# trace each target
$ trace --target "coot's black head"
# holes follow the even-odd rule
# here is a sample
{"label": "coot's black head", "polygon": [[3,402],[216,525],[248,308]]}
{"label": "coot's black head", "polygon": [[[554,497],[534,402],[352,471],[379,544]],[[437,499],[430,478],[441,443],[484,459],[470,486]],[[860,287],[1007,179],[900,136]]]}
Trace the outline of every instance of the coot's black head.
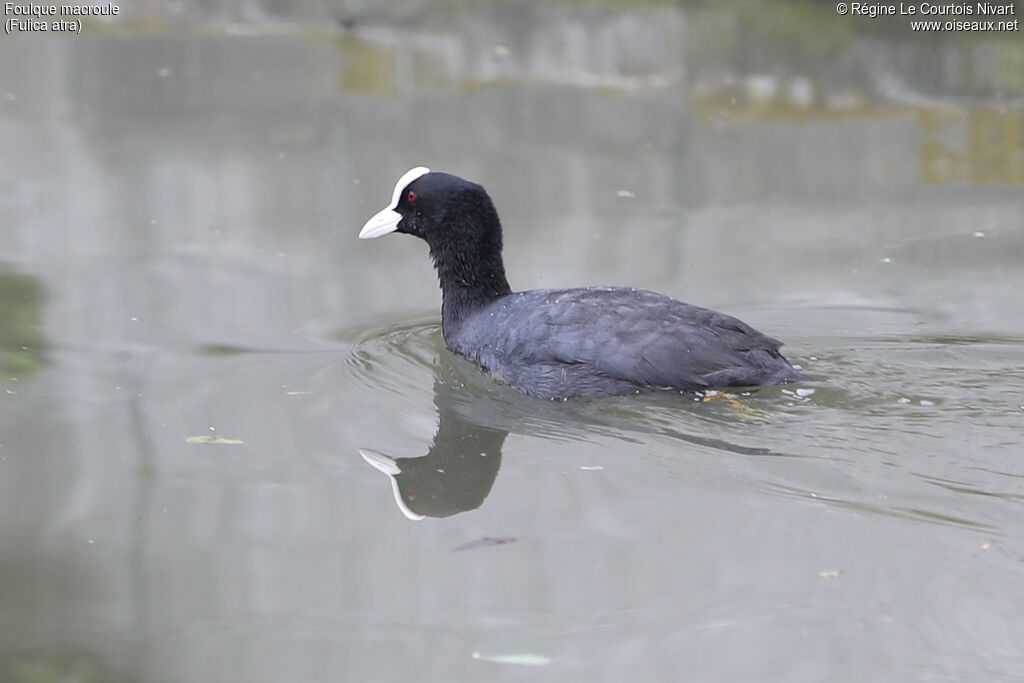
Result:
{"label": "coot's black head", "polygon": [[393,232],[406,233],[422,238],[428,243],[448,305],[462,306],[457,302],[448,302],[449,295],[476,305],[510,292],[501,258],[502,236],[500,222],[492,201],[482,186],[450,174],[431,171],[423,166],[409,170],[399,179],[394,189],[391,203],[375,215],[364,225],[359,234],[360,239],[374,238]]}
{"label": "coot's black head", "polygon": [[371,239],[393,232],[406,233],[422,238],[433,248],[451,240],[475,242],[482,238],[495,238],[500,251],[500,223],[492,202],[482,186],[450,174],[431,171],[424,167],[415,167],[400,177],[394,189],[391,203],[368,221],[359,233],[360,239]]}

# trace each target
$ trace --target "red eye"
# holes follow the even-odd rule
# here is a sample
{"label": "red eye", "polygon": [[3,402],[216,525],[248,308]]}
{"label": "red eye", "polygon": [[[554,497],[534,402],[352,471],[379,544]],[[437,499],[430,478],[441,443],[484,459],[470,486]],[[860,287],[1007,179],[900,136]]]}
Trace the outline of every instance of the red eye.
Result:
{"label": "red eye", "polygon": [[416,193],[414,191],[410,191],[407,196],[407,200],[411,203],[416,201],[417,197]]}

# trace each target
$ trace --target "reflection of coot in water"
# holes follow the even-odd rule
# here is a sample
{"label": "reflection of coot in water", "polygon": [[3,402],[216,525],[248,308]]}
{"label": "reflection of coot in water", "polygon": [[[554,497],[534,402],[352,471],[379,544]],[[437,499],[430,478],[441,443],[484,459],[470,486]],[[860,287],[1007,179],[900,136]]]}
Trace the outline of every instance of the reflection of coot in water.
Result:
{"label": "reflection of coot in water", "polygon": [[[500,414],[503,404],[481,387],[490,380],[476,368],[458,357],[443,351],[438,343],[436,349],[441,353],[435,362],[434,400],[438,413],[438,427],[427,454],[419,457],[394,458],[374,450],[360,449],[361,456],[376,469],[390,476],[396,503],[405,516],[416,521],[425,517],[445,517],[478,508],[490,492],[501,464],[502,449],[509,430],[490,420],[488,416]],[[531,400],[516,392],[505,390],[525,401]]]}
{"label": "reflection of coot in water", "polygon": [[501,464],[501,451],[507,432],[483,428],[464,421],[453,412],[443,411],[440,417],[438,431],[427,456],[395,459],[375,451],[360,449],[363,458],[377,469],[391,476],[396,502],[404,514],[411,519],[421,519],[425,517],[446,517],[479,507],[491,490]]}
{"label": "reflection of coot in water", "polygon": [[541,398],[562,398],[577,395],[604,396],[629,392],[646,387],[668,387],[688,391],[715,387],[781,384],[808,379],[791,366],[779,351],[781,342],[728,315],[683,303],[653,292],[622,287],[607,287],[513,292],[507,282],[501,254],[502,234],[499,218],[489,197],[481,186],[452,175],[414,167],[397,181],[391,204],[369,220],[358,236],[369,239],[396,231],[417,236],[427,241],[442,287],[442,328],[447,346],[501,376],[524,393]]}

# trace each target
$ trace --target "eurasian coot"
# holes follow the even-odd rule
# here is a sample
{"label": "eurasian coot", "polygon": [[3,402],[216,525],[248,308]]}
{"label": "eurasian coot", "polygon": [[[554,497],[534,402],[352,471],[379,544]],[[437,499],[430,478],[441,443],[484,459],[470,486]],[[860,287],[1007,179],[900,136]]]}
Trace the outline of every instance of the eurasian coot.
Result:
{"label": "eurasian coot", "polygon": [[781,384],[809,379],[791,366],[779,351],[782,342],[759,332],[734,317],[681,302],[651,291],[622,287],[599,287],[534,290],[514,293],[507,282],[502,259],[502,231],[496,209],[482,186],[453,175],[418,167],[404,173],[395,186],[391,204],[372,217],[358,234],[364,240],[395,232],[411,234],[427,241],[442,288],[442,328],[445,341],[451,351],[467,356],[527,394],[541,398],[564,398],[578,395],[605,396],[658,387],[689,391],[718,387]]}

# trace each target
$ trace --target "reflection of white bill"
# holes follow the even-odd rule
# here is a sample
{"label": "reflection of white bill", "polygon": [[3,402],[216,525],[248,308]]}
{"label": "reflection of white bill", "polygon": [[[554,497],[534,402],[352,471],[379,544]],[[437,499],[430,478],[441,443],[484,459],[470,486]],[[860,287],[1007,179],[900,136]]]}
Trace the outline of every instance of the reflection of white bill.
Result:
{"label": "reflection of white bill", "polygon": [[360,454],[366,462],[379,471],[389,476],[395,501],[401,512],[409,519],[415,521],[423,520],[424,516],[412,510],[402,498],[396,476],[402,472],[394,459],[380,452],[368,449],[359,449]]}

